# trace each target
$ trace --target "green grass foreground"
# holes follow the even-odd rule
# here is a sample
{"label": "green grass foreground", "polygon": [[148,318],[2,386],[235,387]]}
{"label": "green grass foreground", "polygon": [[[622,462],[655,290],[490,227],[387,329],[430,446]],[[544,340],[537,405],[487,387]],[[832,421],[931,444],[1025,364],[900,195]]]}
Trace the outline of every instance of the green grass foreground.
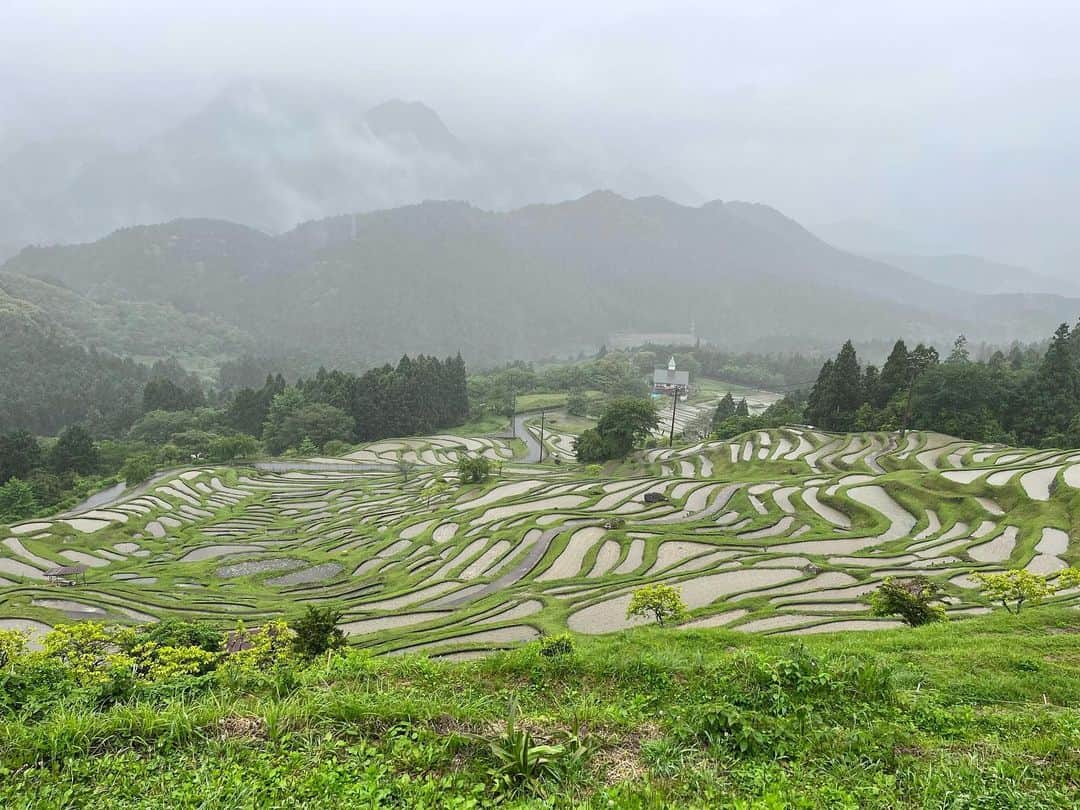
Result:
{"label": "green grass foreground", "polygon": [[[475,662],[443,663],[416,657],[376,658],[355,649],[308,667],[259,674],[230,683],[208,677],[153,684],[117,701],[91,689],[4,710],[0,717],[0,806],[7,808],[489,807],[914,808],[1072,808],[1080,804],[1080,612],[1046,608],[912,629],[790,638],[711,630],[674,632],[650,628],[579,642],[571,653],[545,657],[537,644]],[[511,707],[516,707],[515,734],[506,735]],[[515,740],[536,756],[514,752]]]}

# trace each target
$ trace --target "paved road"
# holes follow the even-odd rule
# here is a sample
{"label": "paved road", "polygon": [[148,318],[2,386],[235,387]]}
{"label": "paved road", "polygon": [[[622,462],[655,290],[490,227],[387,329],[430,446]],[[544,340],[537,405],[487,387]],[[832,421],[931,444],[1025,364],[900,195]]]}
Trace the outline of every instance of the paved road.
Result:
{"label": "paved road", "polygon": [[527,418],[537,416],[533,413],[531,414],[522,414],[515,417],[514,422],[516,434],[524,443],[526,447],[526,456],[523,461],[526,463],[538,463],[541,459],[541,445],[537,438],[526,428],[525,421]]}

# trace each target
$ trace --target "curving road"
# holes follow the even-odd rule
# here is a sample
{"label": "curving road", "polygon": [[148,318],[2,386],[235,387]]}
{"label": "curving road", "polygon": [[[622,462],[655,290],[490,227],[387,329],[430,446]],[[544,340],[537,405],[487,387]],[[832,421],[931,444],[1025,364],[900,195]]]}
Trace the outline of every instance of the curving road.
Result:
{"label": "curving road", "polygon": [[521,439],[524,443],[526,448],[526,457],[522,460],[526,463],[538,463],[541,459],[541,446],[539,440],[526,428],[525,421],[528,417],[535,416],[535,413],[531,414],[522,414],[514,417],[514,427],[517,438]]}

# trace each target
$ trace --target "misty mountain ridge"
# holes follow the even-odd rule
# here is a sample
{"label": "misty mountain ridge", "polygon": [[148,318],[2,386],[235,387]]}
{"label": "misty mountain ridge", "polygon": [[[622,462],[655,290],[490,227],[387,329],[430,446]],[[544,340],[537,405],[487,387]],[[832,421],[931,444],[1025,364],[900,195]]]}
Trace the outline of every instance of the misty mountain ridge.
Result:
{"label": "misty mountain ridge", "polygon": [[244,224],[271,233],[280,233],[299,221],[321,218],[342,211],[380,210],[432,199],[467,199],[486,208],[507,208],[535,200],[554,199],[587,191],[594,173],[577,164],[563,165],[556,155],[502,144],[469,146],[456,137],[433,109],[419,102],[393,99],[362,109],[347,94],[321,88],[316,91],[263,81],[248,81],[228,87],[200,109],[133,148],[122,149],[73,138],[26,145],[0,164],[0,246],[93,240],[120,228],[187,218],[213,218]]}
{"label": "misty mountain ridge", "polygon": [[1080,301],[1056,296],[977,295],[934,283],[892,265],[847,253],[823,241],[769,205],[718,201],[691,208],[657,196],[629,199],[606,190],[572,200],[498,212],[455,201],[435,201],[385,210],[309,220],[276,237],[244,225],[204,218],[122,229],[89,244],[26,248],[0,268],[1,272],[59,285],[100,304],[123,302],[169,307],[237,330],[222,336],[235,344],[255,343],[263,354],[322,356],[325,363],[355,369],[410,353],[462,354],[473,364],[594,350],[615,331],[687,331],[692,322],[703,339],[734,348],[786,335],[795,349],[809,341],[868,340],[887,332],[947,345],[957,333],[993,342],[1042,339],[1062,320],[1075,321]]}

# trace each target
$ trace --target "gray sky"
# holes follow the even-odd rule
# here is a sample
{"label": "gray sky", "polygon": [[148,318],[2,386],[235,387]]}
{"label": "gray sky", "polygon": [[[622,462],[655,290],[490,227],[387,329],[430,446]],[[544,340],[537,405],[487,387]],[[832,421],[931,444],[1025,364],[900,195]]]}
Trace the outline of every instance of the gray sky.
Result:
{"label": "gray sky", "polygon": [[252,76],[333,84],[372,104],[392,96],[420,100],[435,108],[453,132],[471,141],[535,140],[617,171],[629,166],[670,182],[689,203],[714,198],[766,201],[807,224],[862,218],[896,230],[929,249],[972,251],[1058,273],[1080,268],[1080,25],[1076,2],[977,0],[925,2],[639,2],[383,2],[236,0],[226,3],[203,0],[0,0],[0,85],[13,101],[0,106],[1,144],[68,127],[133,140],[181,118],[231,81]]}

